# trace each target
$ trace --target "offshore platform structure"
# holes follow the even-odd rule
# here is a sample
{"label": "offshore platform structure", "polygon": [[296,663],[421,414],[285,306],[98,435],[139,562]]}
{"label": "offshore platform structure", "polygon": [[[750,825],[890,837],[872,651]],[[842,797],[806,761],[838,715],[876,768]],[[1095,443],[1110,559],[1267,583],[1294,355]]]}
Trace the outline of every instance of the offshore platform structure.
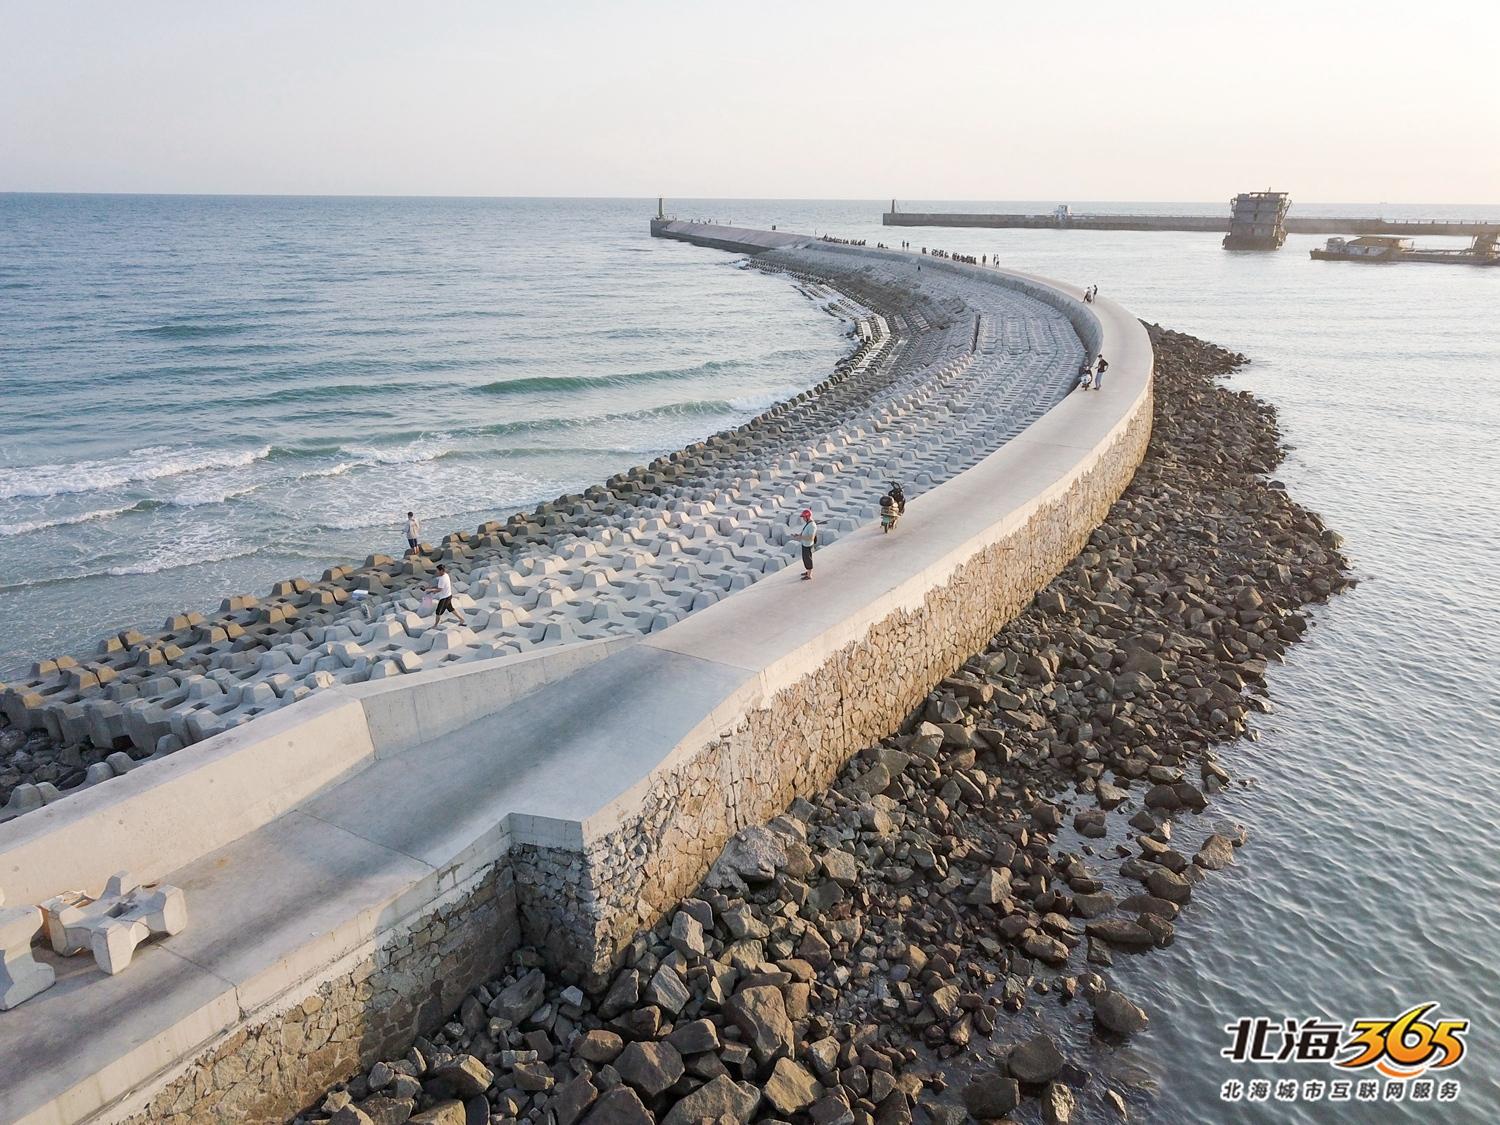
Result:
{"label": "offshore platform structure", "polygon": [[1268,191],[1263,192],[1241,193],[1232,200],[1229,231],[1221,243],[1226,250],[1276,250],[1282,246],[1286,237],[1286,217],[1290,207],[1289,193]]}

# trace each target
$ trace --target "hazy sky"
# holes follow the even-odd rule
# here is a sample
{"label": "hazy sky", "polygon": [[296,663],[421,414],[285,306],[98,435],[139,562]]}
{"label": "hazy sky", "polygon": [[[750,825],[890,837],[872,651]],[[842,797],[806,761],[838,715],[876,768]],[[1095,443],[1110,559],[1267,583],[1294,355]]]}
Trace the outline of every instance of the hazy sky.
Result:
{"label": "hazy sky", "polygon": [[1443,1],[1398,5],[1242,0],[1017,3],[995,0],[710,3],[584,2],[152,2],[148,0],[0,0],[0,190],[294,193],[1128,200],[1215,199],[1270,185],[1308,201],[1500,202],[1500,91],[1492,58],[1500,35],[1500,4]]}

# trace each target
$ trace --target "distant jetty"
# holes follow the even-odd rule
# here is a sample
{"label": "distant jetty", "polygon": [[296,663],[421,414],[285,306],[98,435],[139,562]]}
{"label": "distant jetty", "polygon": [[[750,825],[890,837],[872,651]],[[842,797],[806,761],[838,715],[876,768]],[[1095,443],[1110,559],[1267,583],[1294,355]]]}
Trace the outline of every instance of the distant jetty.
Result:
{"label": "distant jetty", "polygon": [[1454,221],[1434,219],[1415,221],[1319,216],[1293,217],[1288,215],[1290,196],[1281,192],[1243,193],[1231,201],[1231,212],[1223,216],[1122,214],[1077,214],[1066,203],[1047,214],[1020,214],[899,211],[896,199],[881,219],[885,226],[981,228],[1224,233],[1226,249],[1278,249],[1288,234],[1420,236],[1424,235],[1479,236],[1500,234],[1500,221]]}

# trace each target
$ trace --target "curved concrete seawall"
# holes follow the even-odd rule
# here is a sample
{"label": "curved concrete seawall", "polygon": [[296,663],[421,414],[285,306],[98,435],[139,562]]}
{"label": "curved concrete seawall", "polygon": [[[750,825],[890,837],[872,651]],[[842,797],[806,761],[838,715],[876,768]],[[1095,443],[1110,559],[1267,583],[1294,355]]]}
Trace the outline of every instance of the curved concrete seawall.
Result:
{"label": "curved concrete seawall", "polygon": [[[192,923],[185,933],[142,950],[130,971],[112,978],[67,962],[57,988],[0,1017],[0,1034],[19,1047],[0,1056],[0,1119],[44,1122],[130,1117],[153,1121],[262,1120],[292,1113],[328,1084],[434,1028],[523,941],[592,983],[634,932],[697,883],[729,835],[828,783],[850,755],[897,727],[930,690],[1017,612],[1073,557],[1130,479],[1150,437],[1152,354],[1144,329],[1110,301],[1084,306],[1071,288],[1043,279],[922,257],[922,270],[1025,295],[1062,314],[1085,349],[1110,358],[1105,390],[1070,395],[978,463],[913,499],[893,536],[866,521],[817,554],[817,581],[777,572],[648,636],[616,638],[327,692],[179,753],[0,828],[0,880],[12,903],[79,886],[95,889],[119,866],[185,889]],[[803,235],[653,222],[653,233],[758,256],[761,265],[799,275],[872,266],[916,270],[913,255],[823,243]],[[271,796],[234,801],[252,775]]]}

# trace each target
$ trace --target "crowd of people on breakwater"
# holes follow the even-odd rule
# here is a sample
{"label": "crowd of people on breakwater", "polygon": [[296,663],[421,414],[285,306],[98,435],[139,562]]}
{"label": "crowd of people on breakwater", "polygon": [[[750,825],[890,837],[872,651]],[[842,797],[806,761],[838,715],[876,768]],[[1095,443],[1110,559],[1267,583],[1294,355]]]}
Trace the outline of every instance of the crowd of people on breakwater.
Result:
{"label": "crowd of people on breakwater", "polygon": [[867,240],[853,240],[840,238],[830,235],[825,235],[821,236],[820,241],[836,244],[863,247],[867,245]]}

